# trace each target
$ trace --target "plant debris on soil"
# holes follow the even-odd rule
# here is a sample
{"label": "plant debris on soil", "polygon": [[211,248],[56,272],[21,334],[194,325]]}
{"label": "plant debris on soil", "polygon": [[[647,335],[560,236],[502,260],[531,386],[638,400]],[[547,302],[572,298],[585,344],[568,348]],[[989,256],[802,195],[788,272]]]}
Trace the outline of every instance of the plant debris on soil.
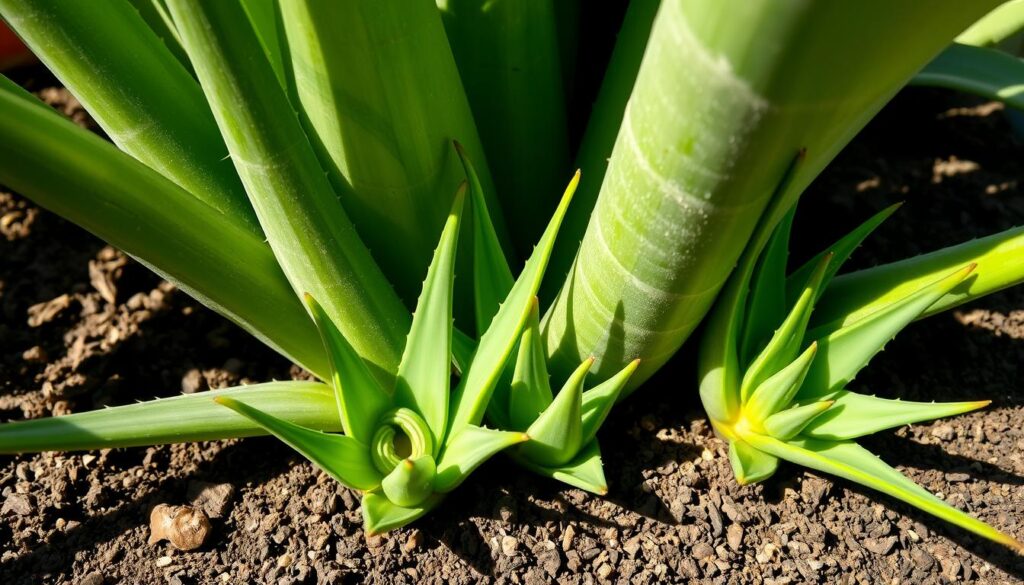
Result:
{"label": "plant debris on soil", "polygon": [[[275,439],[261,438],[91,452],[0,457],[0,583],[173,583],[663,583],[1015,583],[1024,578],[1024,558],[895,501],[847,483],[786,465],[764,483],[741,487],[733,480],[724,443],[714,436],[697,398],[692,343],[671,365],[615,411],[600,434],[611,494],[601,498],[531,475],[499,457],[482,467],[435,512],[405,529],[372,538],[363,534],[357,494],[345,489]],[[309,376],[120,252],[0,186],[0,415],[9,420],[66,414],[157,397],[277,379]],[[836,160],[805,197],[796,222],[795,246],[809,255],[892,201],[908,202],[854,256],[851,265],[861,267],[914,255],[1024,223],[1023,147],[1014,139],[1002,106],[943,92],[914,89],[903,93]],[[1018,287],[910,326],[855,380],[854,389],[912,400],[994,400],[981,412],[875,435],[864,444],[942,498],[1020,539],[1024,536],[1024,439],[1024,289]],[[210,529],[199,549],[184,553],[166,540],[149,545],[151,511],[158,505],[190,505],[209,518]],[[21,71],[15,79],[86,128],[96,129],[78,103],[41,68]]]}

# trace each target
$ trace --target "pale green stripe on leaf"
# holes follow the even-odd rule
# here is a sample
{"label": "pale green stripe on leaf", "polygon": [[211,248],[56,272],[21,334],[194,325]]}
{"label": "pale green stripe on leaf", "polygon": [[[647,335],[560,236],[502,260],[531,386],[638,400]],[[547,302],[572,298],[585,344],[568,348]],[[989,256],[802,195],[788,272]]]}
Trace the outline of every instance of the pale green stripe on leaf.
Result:
{"label": "pale green stripe on leaf", "polygon": [[763,425],[766,432],[779,440],[786,441],[797,435],[817,417],[832,407],[832,401],[826,400],[800,406],[796,406],[777,412],[764,420]]}
{"label": "pale green stripe on leaf", "polygon": [[435,491],[445,493],[456,488],[482,463],[504,449],[528,440],[528,436],[524,433],[495,430],[473,425],[465,425],[445,444],[437,464],[437,474],[434,484]]}
{"label": "pale green stripe on leaf", "polygon": [[395,395],[396,403],[420,413],[434,434],[437,449],[444,435],[448,414],[448,402],[451,371],[451,342],[453,323],[452,307],[453,299],[455,259],[458,243],[465,189],[464,184],[456,197],[429,267],[418,302],[397,375]]}
{"label": "pale green stripe on leaf", "polygon": [[336,405],[345,433],[359,441],[368,444],[372,438],[380,418],[392,405],[392,398],[381,386],[360,357],[329,318],[320,305],[312,296],[307,294],[305,298],[306,303],[323,341],[324,347],[331,365],[331,384],[333,388]]}
{"label": "pale green stripe on leaf", "polygon": [[553,401],[526,430],[529,440],[519,448],[519,454],[523,457],[545,466],[558,466],[566,463],[576,456],[582,445],[582,418],[581,420],[583,385],[587,372],[593,364],[593,357],[583,361],[555,397]]}
{"label": "pale green stripe on leaf", "polygon": [[624,368],[607,380],[590,389],[583,393],[582,402],[582,441],[585,445],[595,438],[598,431],[613,408],[632,375],[640,365],[640,359],[635,359],[627,364]]}
{"label": "pale green stripe on leaf", "polygon": [[883,430],[965,413],[982,408],[991,403],[987,400],[980,401],[945,403],[913,402],[880,398],[843,390],[829,396],[830,400],[834,402],[832,409],[812,421],[801,433],[806,436],[829,440],[846,440],[868,435]]}
{"label": "pale green stripe on leaf", "polygon": [[[853,323],[818,340],[818,352],[798,396],[804,399],[822,396],[843,388],[894,336],[929,306],[964,280],[974,268],[973,264],[961,269]],[[807,336],[812,339],[817,335],[812,330]]]}
{"label": "pale green stripe on leaf", "polygon": [[508,421],[512,429],[525,431],[552,402],[553,396],[546,364],[546,356],[539,330],[539,311],[537,299],[534,298],[527,324],[522,333],[508,397]]}
{"label": "pale green stripe on leaf", "polygon": [[213,399],[218,403],[248,418],[290,446],[338,481],[350,488],[364,490],[373,489],[380,485],[381,475],[373,464],[366,445],[349,436],[325,433],[305,428],[278,418],[228,396],[220,396]]}
{"label": "pale green stripe on leaf", "polygon": [[579,181],[578,172],[567,187],[558,208],[512,289],[486,331],[481,337],[475,356],[455,392],[449,432],[458,432],[463,425],[480,423],[495,386],[513,349],[518,341],[526,322],[550,256],[554,240]]}

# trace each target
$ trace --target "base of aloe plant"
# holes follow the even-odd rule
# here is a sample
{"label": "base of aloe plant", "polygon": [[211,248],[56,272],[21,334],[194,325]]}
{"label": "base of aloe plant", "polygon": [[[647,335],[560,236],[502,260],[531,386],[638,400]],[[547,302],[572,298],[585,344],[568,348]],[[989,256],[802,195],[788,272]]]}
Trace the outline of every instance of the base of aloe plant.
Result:
{"label": "base of aloe plant", "polygon": [[519,465],[542,476],[557,480],[577,488],[602,496],[608,493],[607,481],[605,477],[599,444],[595,439],[582,448],[579,454],[571,461],[563,466],[553,467],[543,466],[530,461],[518,454],[513,450],[509,451],[509,456]]}

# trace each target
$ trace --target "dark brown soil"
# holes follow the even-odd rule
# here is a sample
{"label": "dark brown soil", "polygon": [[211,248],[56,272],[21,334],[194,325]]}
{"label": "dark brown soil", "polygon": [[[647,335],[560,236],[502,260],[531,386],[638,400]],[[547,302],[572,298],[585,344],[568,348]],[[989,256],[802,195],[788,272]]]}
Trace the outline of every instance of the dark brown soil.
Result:
{"label": "dark brown soil", "polygon": [[[601,435],[612,494],[601,499],[533,476],[499,459],[484,466],[436,512],[412,526],[382,537],[363,536],[357,498],[278,442],[267,438],[72,454],[0,457],[0,583],[443,583],[643,583],[696,581],[730,583],[1020,583],[1024,570],[1022,558],[885,497],[787,465],[763,484],[741,488],[733,480],[722,442],[714,437],[697,401],[689,346],[674,364],[615,412]],[[9,419],[55,415],[226,385],[302,375],[290,364],[123,255],[50,213],[0,188],[0,414]],[[1019,185],[1024,149],[1013,139],[1001,108],[950,94],[917,90],[905,93],[848,149],[806,196],[797,237],[807,254],[893,200],[909,203],[854,256],[856,266],[895,259],[1024,223],[1024,193]],[[933,492],[1021,539],[1024,535],[1024,401],[1020,365],[1024,359],[1024,288],[996,295],[910,327],[858,378],[856,386],[882,395],[921,400],[993,399],[984,412],[877,435],[864,443]],[[212,483],[222,496],[206,503],[214,530],[201,550],[185,553],[147,543],[149,510],[158,503],[185,504]],[[32,69],[18,79],[83,124],[90,124],[80,107],[45,74]]]}

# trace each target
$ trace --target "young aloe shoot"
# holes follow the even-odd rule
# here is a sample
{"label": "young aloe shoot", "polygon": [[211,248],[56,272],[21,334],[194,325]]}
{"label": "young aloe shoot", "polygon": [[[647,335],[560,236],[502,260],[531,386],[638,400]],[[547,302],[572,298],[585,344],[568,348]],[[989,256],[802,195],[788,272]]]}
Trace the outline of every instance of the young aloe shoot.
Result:
{"label": "young aloe shoot", "polygon": [[845,386],[895,334],[970,276],[977,266],[970,262],[876,308],[874,312],[839,327],[808,328],[815,304],[844,261],[868,234],[895,210],[895,205],[876,215],[788,276],[786,270],[793,211],[778,225],[761,254],[748,250],[714,315],[701,347],[701,397],[716,431],[729,442],[729,457],[736,479],[743,484],[760,481],[772,475],[781,459],[850,480],[896,498],[969,531],[1019,550],[1024,550],[1019,541],[953,507],[922,488],[855,442],[857,438],[888,429],[968,412],[989,405],[989,401],[925,403],[886,399],[850,391]]}
{"label": "young aloe shoot", "polygon": [[[499,428],[525,432],[529,439],[509,452],[515,462],[534,472],[603,496],[608,490],[596,435],[641,360],[633,360],[614,376],[587,391],[583,391],[584,380],[593,363],[592,358],[583,361],[556,396],[551,389],[544,341],[540,331],[538,299],[534,296],[526,325],[519,340],[516,361],[508,365],[487,408],[487,418]],[[473,208],[474,246],[474,297],[478,329],[486,327],[512,285],[511,272],[490,221],[482,186],[471,162],[457,141],[454,146],[465,168]]]}
{"label": "young aloe shoot", "polygon": [[341,483],[364,493],[362,510],[367,533],[375,534],[406,525],[434,507],[481,463],[503,449],[529,440],[524,432],[495,430],[480,426],[487,403],[535,305],[534,301],[557,231],[578,181],[578,175],[569,185],[556,212],[534,252],[483,334],[475,353],[453,393],[451,387],[454,270],[465,184],[457,195],[425,278],[393,388],[384,388],[313,297],[305,298],[331,360],[331,382],[344,435],[326,433],[296,425],[225,396],[216,399],[290,445]]}

